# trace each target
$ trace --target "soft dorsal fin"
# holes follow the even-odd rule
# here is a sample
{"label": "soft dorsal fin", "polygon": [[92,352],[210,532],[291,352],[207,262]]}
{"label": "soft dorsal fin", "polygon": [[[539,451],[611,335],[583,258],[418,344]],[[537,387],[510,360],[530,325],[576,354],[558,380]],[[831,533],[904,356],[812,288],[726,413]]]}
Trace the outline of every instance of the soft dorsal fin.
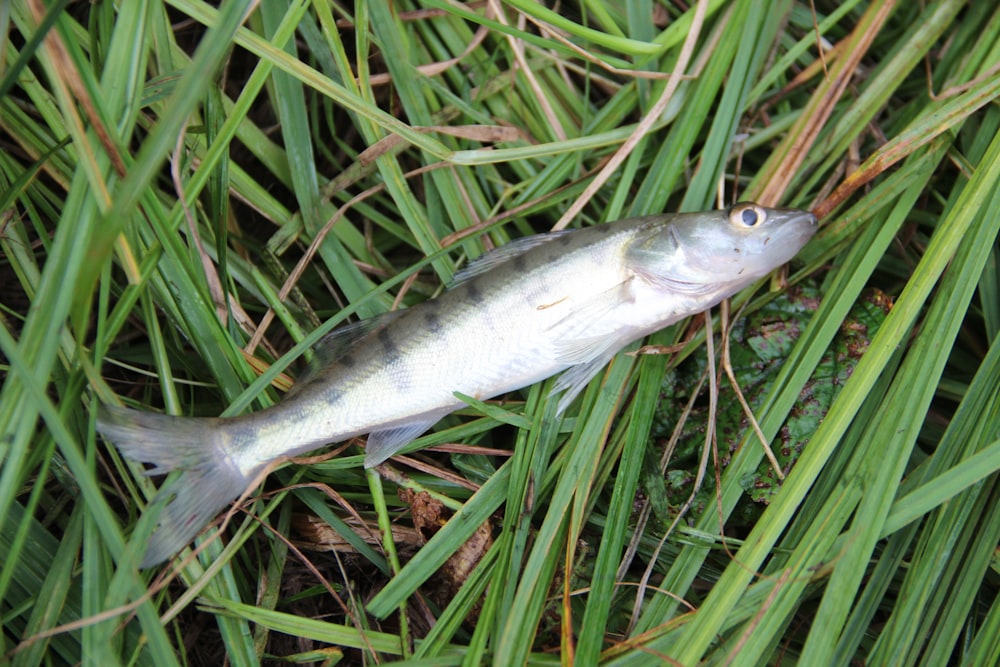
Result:
{"label": "soft dorsal fin", "polygon": [[362,321],[346,325],[335,329],[318,341],[311,349],[313,357],[286,396],[291,396],[300,388],[316,377],[321,370],[335,362],[346,354],[354,344],[376,330],[388,324],[405,311],[399,310],[381,314]]}
{"label": "soft dorsal fin", "polygon": [[552,240],[572,232],[572,229],[535,235],[514,240],[493,250],[489,251],[470,261],[468,265],[456,272],[449,286],[450,289],[474,277],[478,276],[527,252]]}

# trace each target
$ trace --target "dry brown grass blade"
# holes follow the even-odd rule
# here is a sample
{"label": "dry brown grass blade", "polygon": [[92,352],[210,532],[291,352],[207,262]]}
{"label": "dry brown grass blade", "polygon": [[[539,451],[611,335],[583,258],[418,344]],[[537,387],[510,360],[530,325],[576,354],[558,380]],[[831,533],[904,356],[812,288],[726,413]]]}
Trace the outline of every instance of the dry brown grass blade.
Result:
{"label": "dry brown grass blade", "polygon": [[829,77],[818,87],[797,121],[761,169],[763,173],[773,174],[760,192],[747,191],[747,198],[766,206],[776,206],[804,161],[807,154],[841,98],[866,53],[896,6],[895,0],[889,0],[882,3],[873,3],[859,21],[855,29],[845,41],[843,49],[844,57],[837,59],[830,68]]}
{"label": "dry brown grass blade", "polygon": [[[522,40],[511,35],[506,35],[506,39],[511,47],[511,51],[519,68],[533,91],[553,133],[558,140],[565,141],[568,136],[552,106],[548,96],[544,92],[543,87],[528,62],[525,52],[525,46]],[[491,13],[504,25],[509,25],[508,20],[498,0],[490,0]],[[523,14],[519,14],[518,21],[518,29],[523,30],[527,20]]]}
{"label": "dry brown grass blade", "polygon": [[856,191],[899,162],[964,120],[1000,95],[1000,71],[994,68],[987,73],[991,76],[973,82],[981,85],[963,91],[959,98],[939,111],[922,119],[882,146],[859,167],[847,176],[834,192],[816,207],[815,214],[820,218],[827,216]]}
{"label": "dry brown grass blade", "polygon": [[[731,363],[730,350],[730,322],[729,311],[730,301],[727,299],[720,303],[721,319],[722,360],[721,365],[730,382],[731,389],[741,405],[743,412],[763,449],[771,466],[779,480],[784,480],[785,476],[775,455],[740,387]],[[740,315],[739,311],[733,319],[737,319]]]}
{"label": "dry brown grass blade", "polygon": [[[105,125],[89,92],[83,84],[81,76],[58,31],[52,30],[46,35],[45,43],[54,71],[58,73],[60,80],[52,82],[69,91],[83,109],[87,119],[117,173],[123,177],[126,172],[126,166],[117,144],[109,130]],[[35,19],[38,23],[42,22],[47,11],[42,2],[36,0],[29,3]]]}
{"label": "dry brown grass blade", "polygon": [[[469,54],[477,49],[488,34],[488,30],[481,25],[466,48],[459,56],[443,61],[418,66],[414,67],[419,73],[429,78],[436,76],[457,65]],[[391,74],[387,73],[373,74],[369,80],[371,86],[375,87],[392,84]]]}
{"label": "dry brown grass blade", "polygon": [[705,431],[705,441],[691,492],[686,500],[678,510],[676,516],[662,536],[648,562],[638,586],[638,591],[633,606],[628,626],[630,635],[638,623],[646,590],[658,561],[660,551],[674,531],[693,506],[704,479],[707,470],[709,454],[717,449],[715,416],[718,408],[718,379],[715,362],[714,340],[711,309],[705,311],[705,325],[706,336],[705,340],[707,363],[706,373],[708,378],[709,393],[708,420]]}

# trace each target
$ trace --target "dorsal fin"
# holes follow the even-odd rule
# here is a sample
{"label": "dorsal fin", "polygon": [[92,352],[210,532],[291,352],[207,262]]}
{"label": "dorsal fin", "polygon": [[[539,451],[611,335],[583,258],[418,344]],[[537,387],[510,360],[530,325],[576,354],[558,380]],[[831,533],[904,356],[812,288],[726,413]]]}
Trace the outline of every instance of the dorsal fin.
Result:
{"label": "dorsal fin", "polygon": [[293,395],[300,388],[316,377],[321,370],[335,362],[346,354],[354,344],[376,330],[388,324],[405,311],[398,310],[381,314],[362,321],[346,325],[335,329],[318,341],[311,349],[314,356],[300,375],[291,389],[286,393],[286,397]]}
{"label": "dorsal fin", "polygon": [[535,248],[561,236],[571,233],[572,229],[563,231],[551,232],[517,239],[495,249],[487,252],[472,260],[463,268],[457,272],[448,287],[450,289],[474,277],[481,275],[506,262]]}

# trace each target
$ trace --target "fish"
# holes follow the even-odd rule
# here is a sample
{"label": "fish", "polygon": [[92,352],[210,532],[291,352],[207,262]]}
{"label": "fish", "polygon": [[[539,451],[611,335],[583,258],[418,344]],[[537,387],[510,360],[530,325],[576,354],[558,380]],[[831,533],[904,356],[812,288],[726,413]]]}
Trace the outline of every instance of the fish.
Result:
{"label": "fish", "polygon": [[180,417],[105,405],[99,407],[96,429],[128,459],[150,465],[147,476],[182,470],[181,476],[160,489],[147,511],[161,512],[140,565],[147,568],[165,561],[189,543],[219,511],[246,490],[268,463],[366,434],[364,467],[371,468],[390,458],[448,414],[465,405],[459,394],[483,400],[506,394],[561,373],[553,388],[560,414],[622,347],[677,321],[710,308],[791,260],[817,230],[816,217],[805,210],[767,208],[745,201],[726,209],[703,212],[653,215],[521,238],[484,254],[455,275],[454,283],[437,298],[336,330],[316,345],[317,371],[301,379],[280,402],[264,410],[229,418]]}

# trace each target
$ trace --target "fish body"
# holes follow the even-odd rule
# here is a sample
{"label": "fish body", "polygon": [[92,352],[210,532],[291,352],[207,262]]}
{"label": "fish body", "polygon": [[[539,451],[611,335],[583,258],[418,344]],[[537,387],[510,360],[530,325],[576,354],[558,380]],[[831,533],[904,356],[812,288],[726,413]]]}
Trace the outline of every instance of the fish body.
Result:
{"label": "fish body", "polygon": [[388,459],[445,415],[464,405],[455,392],[486,400],[563,372],[556,385],[562,411],[623,346],[689,315],[705,310],[790,260],[815,232],[816,220],[809,212],[766,208],[746,202],[727,210],[650,216],[517,240],[474,261],[441,297],[335,332],[317,346],[318,357],[327,361],[317,373],[302,382],[279,404],[259,412],[227,419],[174,417],[119,408],[102,407],[97,428],[130,459],[154,464],[151,475],[181,468],[185,473],[159,495],[168,501],[141,565],[158,564],[188,543],[220,509],[239,495],[269,462],[367,433],[366,468]]}

